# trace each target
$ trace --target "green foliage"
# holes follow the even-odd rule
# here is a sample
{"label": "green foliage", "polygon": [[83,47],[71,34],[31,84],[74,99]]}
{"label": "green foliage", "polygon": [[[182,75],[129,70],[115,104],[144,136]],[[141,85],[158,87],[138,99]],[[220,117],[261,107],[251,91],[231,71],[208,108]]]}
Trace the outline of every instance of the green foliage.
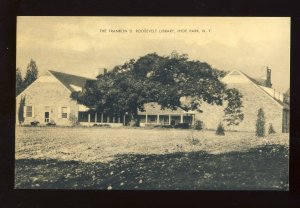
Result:
{"label": "green foliage", "polygon": [[38,75],[38,69],[36,63],[32,58],[30,61],[30,62],[27,67],[27,71],[24,79],[24,90],[27,87],[33,82],[37,79]]}
{"label": "green foliage", "polygon": [[25,76],[23,80],[22,76],[21,71],[18,67],[16,70],[16,96],[17,96],[33,82],[37,79],[38,75],[38,69],[35,61],[31,59],[30,62],[27,67],[27,71]]}
{"label": "green foliage", "polygon": [[234,89],[227,89],[225,93],[226,95],[224,99],[228,103],[224,111],[225,111],[225,117],[224,119],[227,123],[227,125],[237,125],[244,119],[244,115],[241,109],[243,107],[242,102],[242,96],[239,92],[238,90],[233,88]]}
{"label": "green foliage", "polygon": [[273,134],[277,132],[275,131],[273,126],[272,123],[270,123],[268,131],[269,134]]}
{"label": "green foliage", "polygon": [[218,125],[216,132],[217,135],[221,135],[224,136],[225,134],[225,130],[221,121]]}
{"label": "green foliage", "polygon": [[190,127],[189,123],[179,123],[175,125],[174,124],[174,128],[185,129],[189,129]]}
{"label": "green foliage", "polygon": [[31,124],[29,125],[34,126],[38,126],[39,125],[39,121],[33,121],[29,123]]}
{"label": "green foliage", "polygon": [[214,69],[212,69],[215,76],[219,78],[222,78],[226,76],[229,72],[229,71],[220,70],[216,69],[212,68]]}
{"label": "green foliage", "polygon": [[24,89],[23,79],[22,76],[21,71],[18,67],[16,70],[16,96],[20,94]]}
{"label": "green foliage", "polygon": [[194,125],[194,129],[198,130],[202,130],[204,128],[204,124],[203,121],[199,120],[196,120]]}
{"label": "green foliage", "polygon": [[261,107],[258,111],[256,125],[256,136],[260,137],[264,137],[265,135],[265,117],[264,112],[262,108]]}
{"label": "green foliage", "polygon": [[[138,124],[138,119],[137,114],[138,110],[144,111],[144,104],[150,102],[156,102],[160,105],[162,109],[169,108],[173,110],[180,108],[184,110],[197,110],[201,112],[200,105],[202,101],[206,102],[212,105],[222,105],[224,98],[228,104],[224,114],[234,114],[227,118],[229,123],[233,123],[237,125],[243,118],[243,113],[239,110],[242,104],[241,97],[238,91],[229,89],[219,80],[220,74],[208,64],[204,62],[189,60],[186,54],[181,55],[174,53],[170,56],[160,56],[155,53],[151,53],[141,57],[137,60],[132,59],[122,65],[116,66],[111,70],[105,74],[98,76],[96,81],[87,82],[83,92],[72,93],[71,97],[76,99],[81,103],[91,107],[95,107],[98,111],[117,115],[121,115],[128,113],[132,121]],[[180,99],[186,97],[190,98],[183,104]]]}

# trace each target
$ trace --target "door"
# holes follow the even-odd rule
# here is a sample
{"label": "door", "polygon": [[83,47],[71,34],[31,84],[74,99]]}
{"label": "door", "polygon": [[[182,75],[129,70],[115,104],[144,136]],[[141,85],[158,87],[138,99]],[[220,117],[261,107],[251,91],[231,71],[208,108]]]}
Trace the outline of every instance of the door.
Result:
{"label": "door", "polygon": [[50,112],[45,112],[44,116],[45,118],[45,123],[49,123],[50,122],[49,113]]}

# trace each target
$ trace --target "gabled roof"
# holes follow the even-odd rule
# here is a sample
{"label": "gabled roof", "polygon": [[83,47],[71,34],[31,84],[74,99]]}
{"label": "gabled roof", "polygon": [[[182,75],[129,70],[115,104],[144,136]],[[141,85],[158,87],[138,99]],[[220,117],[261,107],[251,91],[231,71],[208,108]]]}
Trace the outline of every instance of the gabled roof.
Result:
{"label": "gabled roof", "polygon": [[266,80],[262,79],[253,78],[249,76],[243,72],[239,70],[239,72],[245,76],[247,78],[256,86],[262,90],[265,94],[271,98],[276,102],[282,106],[287,109],[289,109],[289,106],[288,105],[284,103],[280,100],[275,97],[272,96],[262,88],[265,87],[266,87]]}
{"label": "gabled roof", "polygon": [[257,78],[253,78],[249,76],[243,72],[241,70],[241,74],[242,73],[249,79],[254,83],[257,85],[263,86],[266,87],[266,80],[265,79]]}
{"label": "gabled roof", "polygon": [[62,83],[65,87],[71,91],[71,92],[76,91],[73,87],[72,89],[72,85],[83,88],[87,80],[92,80],[94,79],[69,74],[55,71],[51,70],[48,70],[54,77]]}

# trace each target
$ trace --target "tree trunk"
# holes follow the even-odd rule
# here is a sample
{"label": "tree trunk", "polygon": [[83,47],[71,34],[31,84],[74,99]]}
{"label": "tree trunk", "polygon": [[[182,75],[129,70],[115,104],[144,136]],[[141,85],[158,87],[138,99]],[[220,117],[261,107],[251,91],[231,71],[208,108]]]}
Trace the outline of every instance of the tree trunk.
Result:
{"label": "tree trunk", "polygon": [[134,110],[134,111],[130,113],[130,120],[131,118],[130,122],[130,126],[135,127],[140,126],[139,118],[138,116],[137,109]]}

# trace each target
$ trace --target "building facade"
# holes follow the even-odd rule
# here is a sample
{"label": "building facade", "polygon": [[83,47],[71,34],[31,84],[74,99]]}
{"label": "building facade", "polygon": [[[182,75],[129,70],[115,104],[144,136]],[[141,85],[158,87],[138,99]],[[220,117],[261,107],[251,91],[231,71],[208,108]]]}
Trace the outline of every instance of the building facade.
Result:
{"label": "building facade", "polygon": [[[53,122],[57,125],[67,126],[80,123],[82,125],[107,124],[114,126],[126,125],[129,120],[126,115],[114,116],[97,113],[83,105],[78,104],[76,100],[73,100],[70,96],[73,91],[81,91],[87,81],[92,79],[49,70],[48,74],[40,77],[21,93],[16,97],[16,124],[25,124],[29,125],[33,122],[37,122],[41,125],[46,125]],[[244,119],[238,126],[228,126],[224,123],[225,129],[228,130],[254,132],[257,117],[258,109],[263,108],[265,115],[266,129],[271,123],[276,132],[289,132],[289,105],[284,102],[284,95],[274,90],[271,83],[271,70],[267,68],[267,76],[266,80],[252,78],[240,71],[233,71],[226,75],[221,81],[225,83],[231,88],[235,88],[239,90],[243,96],[243,105],[242,110],[244,114]],[[194,126],[195,121],[201,121],[206,129],[216,129],[218,125],[224,118],[224,106],[210,105],[204,102],[201,105],[202,114],[196,111],[184,111],[180,109],[175,110],[167,109],[162,110],[157,103],[149,103],[145,104],[145,111],[138,111],[141,126],[154,125],[175,125],[179,123],[187,123]]]}

